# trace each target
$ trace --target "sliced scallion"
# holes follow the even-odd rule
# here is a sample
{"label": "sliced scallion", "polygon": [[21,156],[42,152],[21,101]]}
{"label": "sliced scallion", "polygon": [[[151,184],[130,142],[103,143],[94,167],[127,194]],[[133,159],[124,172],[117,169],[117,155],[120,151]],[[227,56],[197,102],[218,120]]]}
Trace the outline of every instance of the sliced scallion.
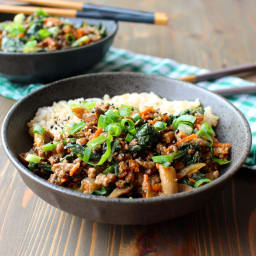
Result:
{"label": "sliced scallion", "polygon": [[213,143],[213,140],[212,135],[214,135],[214,131],[212,129],[209,125],[208,123],[204,123],[201,127],[201,128],[197,133],[197,135],[204,139],[208,140],[210,142],[209,146],[211,147]]}
{"label": "sliced scallion", "polygon": [[78,123],[74,123],[70,126],[69,130],[69,134],[73,135],[80,131],[81,130],[86,126],[86,123],[82,122]]}
{"label": "sliced scallion", "polygon": [[209,183],[212,181],[210,179],[204,178],[205,179],[201,179],[197,181],[194,183],[194,187],[197,188],[203,184],[205,183]]}
{"label": "sliced scallion", "polygon": [[112,110],[114,109],[111,109],[105,112],[105,116],[106,116],[108,121],[112,123],[113,122],[117,122],[119,120],[120,116],[119,111],[116,109]]}
{"label": "sliced scallion", "polygon": [[133,107],[131,106],[125,105],[121,105],[120,114],[122,116],[130,116],[132,112]]}
{"label": "sliced scallion", "polygon": [[220,159],[213,156],[211,156],[211,158],[212,160],[220,165],[224,165],[230,163],[231,161]]}
{"label": "sliced scallion", "polygon": [[157,121],[153,126],[157,131],[161,131],[165,129],[167,125],[166,123],[161,121]]}
{"label": "sliced scallion", "polygon": [[102,134],[103,135],[101,135],[96,138],[92,140],[87,143],[87,147],[94,148],[99,145],[103,144],[107,139],[107,138],[106,136]]}
{"label": "sliced scallion", "polygon": [[84,162],[88,162],[90,158],[92,150],[91,148],[87,147],[86,147],[84,151],[84,154],[82,159]]}
{"label": "sliced scallion", "polygon": [[80,38],[74,42],[73,42],[71,46],[74,47],[82,46],[83,45],[89,42],[89,37],[88,36],[84,36]]}
{"label": "sliced scallion", "polygon": [[191,126],[184,123],[180,123],[178,126],[178,130],[181,131],[185,132],[187,135],[191,135],[193,132],[193,128]]}
{"label": "sliced scallion", "polygon": [[136,133],[135,125],[133,121],[131,119],[125,118],[123,120],[122,118],[121,125],[121,126],[124,131],[128,131],[129,133],[134,134]]}
{"label": "sliced scallion", "polygon": [[107,127],[106,120],[106,116],[104,115],[100,115],[99,119],[98,120],[98,128],[102,128],[103,129]]}
{"label": "sliced scallion", "polygon": [[38,35],[39,35],[41,39],[45,39],[51,36],[51,34],[48,29],[41,29],[38,31]]}
{"label": "sliced scallion", "polygon": [[90,110],[96,107],[97,103],[95,102],[89,102],[85,103],[85,108],[88,110]]}
{"label": "sliced scallion", "polygon": [[53,143],[52,142],[47,144],[46,144],[42,146],[43,153],[44,152],[46,152],[51,151],[55,149],[56,149],[56,148],[58,144],[57,142]]}
{"label": "sliced scallion", "polygon": [[45,129],[39,125],[35,125],[34,130],[33,128],[33,133],[36,134],[43,135],[45,131]]}
{"label": "sliced scallion", "polygon": [[113,124],[108,125],[107,130],[109,134],[113,136],[118,137],[120,136],[122,130],[120,125],[116,123],[115,125],[115,123]]}
{"label": "sliced scallion", "polygon": [[116,166],[112,165],[110,166],[103,171],[103,174],[114,173],[115,171],[115,167]]}
{"label": "sliced scallion", "polygon": [[215,135],[215,133],[211,126],[206,122],[202,124],[201,129],[205,130],[205,132],[206,132],[211,136]]}
{"label": "sliced scallion", "polygon": [[126,136],[125,140],[129,143],[132,141],[133,137],[134,136],[128,133]]}
{"label": "sliced scallion", "polygon": [[183,156],[185,154],[182,152],[174,152],[172,153],[167,155],[153,156],[152,158],[153,162],[163,164],[167,163],[171,163],[174,160],[179,158]]}
{"label": "sliced scallion", "polygon": [[136,122],[141,119],[141,116],[137,113],[135,113],[135,114],[131,116],[134,121]]}
{"label": "sliced scallion", "polygon": [[40,163],[41,157],[38,156],[34,154],[27,154],[26,158],[24,159],[28,162],[33,163]]}
{"label": "sliced scallion", "polygon": [[194,123],[196,119],[196,117],[191,115],[181,115],[181,116],[175,119],[174,120],[172,124],[175,131],[177,129],[179,124],[181,123],[185,123],[189,125],[193,126]]}

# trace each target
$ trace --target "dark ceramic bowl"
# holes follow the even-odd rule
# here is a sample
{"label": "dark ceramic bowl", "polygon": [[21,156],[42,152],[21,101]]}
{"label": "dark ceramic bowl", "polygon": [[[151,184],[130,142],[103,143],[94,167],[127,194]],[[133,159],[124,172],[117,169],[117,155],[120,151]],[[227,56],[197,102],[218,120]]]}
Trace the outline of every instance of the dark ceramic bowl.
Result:
{"label": "dark ceramic bowl", "polygon": [[[97,26],[100,22],[107,29],[107,36],[100,41],[80,47],[52,52],[32,53],[9,53],[0,51],[0,74],[3,75],[13,82],[28,83],[42,83],[51,82],[56,80],[83,73],[91,68],[101,60],[102,60],[112,44],[114,38],[118,29],[117,23],[113,21],[86,19],[88,23]],[[13,19],[13,16],[0,14],[0,22]],[[81,22],[81,19],[69,19],[74,23]]]}
{"label": "dark ceramic bowl", "polygon": [[[186,214],[197,209],[212,198],[218,192],[222,189],[225,183],[229,181],[245,160],[251,145],[251,133],[247,121],[239,111],[225,99],[209,91],[190,84],[162,77],[132,73],[105,73],[80,76],[59,81],[51,84],[33,93],[14,105],[7,115],[4,122],[2,132],[3,145],[11,161],[18,170],[24,181],[37,195],[52,205],[72,214],[87,218],[89,220],[106,223],[121,224],[148,224],[162,221]],[[18,154],[29,150],[32,146],[32,141],[25,123],[32,119],[38,107],[50,105],[55,101],[72,99],[82,97],[88,98],[95,97],[101,97],[105,94],[112,96],[130,92],[149,92],[151,91],[170,100],[194,100],[198,98],[204,106],[211,106],[214,113],[221,118],[216,132],[220,141],[231,143],[232,147],[231,158],[233,162],[222,169],[222,175],[214,181],[190,192],[184,192],[164,197],[157,197],[149,199],[132,199],[116,198],[112,199],[99,196],[87,195],[54,185],[32,173],[18,160]]]}

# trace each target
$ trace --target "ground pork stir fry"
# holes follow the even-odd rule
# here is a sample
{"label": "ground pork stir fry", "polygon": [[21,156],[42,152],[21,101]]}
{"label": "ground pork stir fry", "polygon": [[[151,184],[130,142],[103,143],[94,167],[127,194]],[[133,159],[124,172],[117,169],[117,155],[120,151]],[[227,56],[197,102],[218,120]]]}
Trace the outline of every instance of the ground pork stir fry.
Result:
{"label": "ground pork stir fry", "polygon": [[59,18],[50,16],[45,12],[40,9],[32,15],[26,17],[24,14],[19,14],[15,16],[13,21],[7,21],[0,24],[0,47],[2,51],[9,52],[21,52],[25,53],[42,52],[54,51],[63,49],[67,49],[81,46],[95,42],[106,36],[106,29],[99,25],[98,27],[90,25],[85,22],[81,22],[81,24],[72,24],[68,20],[64,20]]}
{"label": "ground pork stir fry", "polygon": [[38,125],[33,128],[34,145],[31,151],[20,155],[23,162],[31,171],[52,183],[84,193],[112,197],[141,198],[149,198],[157,196],[165,196],[179,192],[192,190],[210,182],[219,177],[219,165],[228,164],[230,144],[219,142],[211,125],[204,121],[204,109],[200,106],[195,109],[188,110],[178,115],[163,114],[150,107],[141,112],[135,107],[126,105],[116,106],[112,104],[89,102],[84,101],[79,104],[71,105],[72,112],[81,122],[63,127],[61,134],[53,135],[49,131]]}

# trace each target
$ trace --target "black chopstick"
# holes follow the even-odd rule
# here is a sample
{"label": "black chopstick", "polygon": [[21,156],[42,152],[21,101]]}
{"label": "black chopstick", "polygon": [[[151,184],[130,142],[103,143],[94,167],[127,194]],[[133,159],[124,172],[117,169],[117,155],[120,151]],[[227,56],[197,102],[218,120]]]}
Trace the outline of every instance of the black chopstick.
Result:
{"label": "black chopstick", "polygon": [[220,89],[210,90],[213,92],[222,96],[226,97],[238,95],[243,94],[256,94],[256,85],[251,85],[253,86],[245,86],[229,88],[224,89]]}
{"label": "black chopstick", "polygon": [[89,4],[85,4],[80,1],[58,0],[52,1],[54,0],[18,0],[16,1],[42,6],[64,8],[73,9],[77,11],[78,14],[77,17],[94,18],[112,20],[121,21],[136,22],[154,24],[163,25],[167,25],[168,21],[168,18],[166,14],[157,12],[148,12],[111,7],[96,5]]}
{"label": "black chopstick", "polygon": [[180,78],[178,79],[180,80],[188,82],[195,83],[205,81],[214,80],[230,75],[238,74],[248,72],[256,72],[256,64],[245,64],[247,65],[242,65],[228,68],[220,69],[222,70],[211,71],[207,73],[198,75],[192,75]]}

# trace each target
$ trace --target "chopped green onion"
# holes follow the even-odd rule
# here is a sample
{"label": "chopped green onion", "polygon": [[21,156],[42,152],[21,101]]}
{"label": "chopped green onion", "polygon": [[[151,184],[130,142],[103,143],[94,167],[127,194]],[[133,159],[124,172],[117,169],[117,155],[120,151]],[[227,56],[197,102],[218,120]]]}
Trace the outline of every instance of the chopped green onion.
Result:
{"label": "chopped green onion", "polygon": [[100,31],[100,33],[101,37],[105,37],[107,35],[107,31],[106,28],[102,28]]}
{"label": "chopped green onion", "polygon": [[68,33],[67,35],[66,33],[65,39],[68,45],[71,45],[76,39],[74,35],[75,34]]}
{"label": "chopped green onion", "polygon": [[131,106],[125,105],[121,105],[120,114],[122,116],[130,116],[132,112],[133,107]]}
{"label": "chopped green onion", "polygon": [[106,140],[107,145],[107,149],[103,155],[102,156],[100,160],[96,165],[102,165],[111,155],[111,143],[113,139],[113,138],[110,134],[107,138],[107,142]]}
{"label": "chopped green onion", "polygon": [[111,109],[105,112],[105,116],[106,116],[108,121],[112,123],[113,122],[117,122],[119,120],[120,116],[119,111],[116,109],[113,110]]}
{"label": "chopped green onion", "polygon": [[106,128],[109,126],[107,125],[119,123],[119,121],[120,115],[118,110],[116,109],[113,110],[111,109],[107,111],[104,115],[100,115],[100,116],[98,120],[98,126],[99,128],[103,128],[106,132]]}
{"label": "chopped green onion", "polygon": [[125,118],[123,120],[122,118],[121,125],[122,129],[125,131],[127,131],[132,134],[136,134],[135,124],[134,123],[131,119]]}
{"label": "chopped green onion", "polygon": [[103,135],[101,135],[96,138],[92,140],[87,143],[87,147],[94,148],[97,146],[103,144],[106,140],[107,142],[107,138],[109,137],[107,137],[102,134]]}
{"label": "chopped green onion", "polygon": [[197,188],[203,184],[205,183],[209,183],[212,181],[210,179],[204,178],[205,179],[201,179],[195,182],[194,187]]}
{"label": "chopped green onion", "polygon": [[132,141],[133,137],[134,136],[128,133],[125,139],[126,141],[130,143]]}
{"label": "chopped green onion", "polygon": [[53,26],[55,27],[50,27],[48,30],[52,36],[53,34],[54,38],[56,35],[57,37],[60,31],[60,28],[57,26]]}
{"label": "chopped green onion", "polygon": [[82,122],[78,123],[79,124],[74,123],[72,124],[69,129],[69,134],[73,135],[80,131],[81,130],[86,126],[86,123]]}
{"label": "chopped green onion", "polygon": [[115,171],[115,167],[116,166],[112,165],[110,166],[103,171],[103,174],[114,173]]}
{"label": "chopped green onion", "polygon": [[90,110],[94,108],[97,104],[96,102],[87,102],[85,101],[79,104],[71,104],[70,106],[71,110],[74,108],[84,108],[88,110]]}
{"label": "chopped green onion", "polygon": [[103,128],[103,129],[107,126],[106,121],[106,116],[104,115],[100,115],[99,119],[98,120],[98,128]]}
{"label": "chopped green onion", "polygon": [[74,154],[72,153],[70,154],[69,154],[65,156],[62,158],[60,158],[60,162],[62,162],[64,160],[68,160],[74,157]]}
{"label": "chopped green onion", "polygon": [[42,16],[43,17],[48,17],[49,16],[47,12],[46,12],[42,9],[38,9],[36,12],[36,16],[38,17]]}
{"label": "chopped green onion", "polygon": [[174,131],[175,130],[177,129],[179,124],[181,123],[185,123],[192,126],[193,128],[193,125],[196,119],[196,117],[191,115],[181,115],[181,116],[175,119],[174,120],[172,124],[173,124]]}
{"label": "chopped green onion", "polygon": [[30,41],[29,41],[24,45],[23,50],[24,53],[32,53],[38,51],[38,44],[36,40],[32,40]]}
{"label": "chopped green onion", "polygon": [[78,155],[81,159],[82,157],[82,156],[84,153],[84,147],[82,145],[73,143],[67,143],[69,144],[65,145],[64,149],[70,149],[72,153]]}
{"label": "chopped green onion", "polygon": [[[95,164],[95,163],[87,161],[86,162],[91,165],[95,166],[104,164],[106,160],[107,161],[110,157],[111,158],[112,151],[111,150],[111,143],[113,139],[114,138],[110,135],[107,137],[104,136],[105,140],[104,142],[102,137],[100,142],[100,139],[97,143],[102,142],[100,143],[101,144],[106,141],[107,147],[106,151],[105,152],[101,157],[101,158],[98,163]],[[99,144],[95,143],[93,143],[92,146],[91,145],[87,146],[91,149],[93,145],[99,145]],[[101,137],[102,136],[100,136],[95,139],[93,140],[95,140]],[[88,159],[84,159],[82,160],[86,160]],[[87,144],[88,145],[90,142]]]}
{"label": "chopped green onion", "polygon": [[85,108],[88,110],[90,110],[96,107],[97,103],[95,102],[89,102],[85,103]]}
{"label": "chopped green onion", "polygon": [[220,165],[224,165],[229,163],[232,161],[224,160],[214,157],[212,154],[211,158],[212,160]]}
{"label": "chopped green onion", "polygon": [[201,128],[197,133],[199,136],[205,139],[205,138],[210,142],[209,146],[211,147],[213,143],[213,139],[212,137],[215,133],[211,126],[206,122],[202,124]]}
{"label": "chopped green onion", "polygon": [[18,24],[22,24],[25,19],[25,15],[22,13],[18,13],[20,14],[15,15],[14,20],[13,19],[14,23]]}
{"label": "chopped green onion", "polygon": [[77,139],[78,138],[68,138],[63,140],[63,144],[65,145],[69,143],[75,143]]}
{"label": "chopped green onion", "polygon": [[109,158],[108,159],[109,162],[113,161],[112,160],[112,155],[115,153],[113,152],[120,151],[121,147],[121,142],[120,144],[119,140],[114,140],[113,144],[112,142],[111,154]]}
{"label": "chopped green onion", "polygon": [[24,159],[28,162],[33,163],[40,163],[41,157],[38,156],[34,154],[27,154],[26,158]]}
{"label": "chopped green onion", "polygon": [[167,125],[165,122],[158,121],[152,126],[158,131],[160,131],[165,129]]}
{"label": "chopped green onion", "polygon": [[206,122],[202,124],[201,129],[205,130],[205,132],[206,132],[211,136],[215,135],[215,133],[211,126]]}
{"label": "chopped green onion", "polygon": [[35,125],[34,130],[33,128],[33,133],[36,134],[36,133],[40,135],[43,135],[45,131],[45,129],[39,125]]}
{"label": "chopped green onion", "polygon": [[152,158],[153,162],[163,164],[167,163],[171,163],[172,161],[181,157],[184,155],[184,152],[174,152],[168,155],[153,156]]}
{"label": "chopped green onion", "polygon": [[141,119],[141,116],[137,113],[135,113],[135,114],[131,116],[134,121],[136,122]]}
{"label": "chopped green onion", "polygon": [[108,131],[110,135],[117,137],[119,137],[121,133],[122,130],[120,125],[118,124],[110,124],[109,126],[108,124],[107,131]]}
{"label": "chopped green onion", "polygon": [[46,144],[42,146],[43,153],[44,152],[46,152],[51,151],[55,149],[56,149],[56,148],[58,144],[57,142],[53,143],[52,142],[47,144]]}
{"label": "chopped green onion", "polygon": [[89,37],[88,36],[84,36],[80,38],[79,39],[72,43],[72,47],[76,47],[80,46],[89,42]]}
{"label": "chopped green onion", "polygon": [[107,189],[105,187],[101,187],[101,189],[99,190],[94,190],[92,193],[92,194],[104,196],[105,195],[108,193]]}
{"label": "chopped green onion", "polygon": [[22,33],[24,33],[25,29],[25,27],[21,24],[11,23],[13,24],[8,24],[5,28],[5,29],[9,35],[10,34],[13,37],[15,37]]}
{"label": "chopped green onion", "polygon": [[39,35],[41,39],[45,39],[49,37],[50,37],[51,33],[47,30],[49,29],[41,29],[38,31],[38,35]]}
{"label": "chopped green onion", "polygon": [[184,123],[180,123],[178,126],[178,130],[181,131],[185,132],[187,135],[191,135],[193,132],[193,128],[191,126]]}
{"label": "chopped green onion", "polygon": [[87,147],[86,147],[84,151],[83,158],[81,159],[85,162],[88,162],[90,158],[92,150],[91,148]]}

